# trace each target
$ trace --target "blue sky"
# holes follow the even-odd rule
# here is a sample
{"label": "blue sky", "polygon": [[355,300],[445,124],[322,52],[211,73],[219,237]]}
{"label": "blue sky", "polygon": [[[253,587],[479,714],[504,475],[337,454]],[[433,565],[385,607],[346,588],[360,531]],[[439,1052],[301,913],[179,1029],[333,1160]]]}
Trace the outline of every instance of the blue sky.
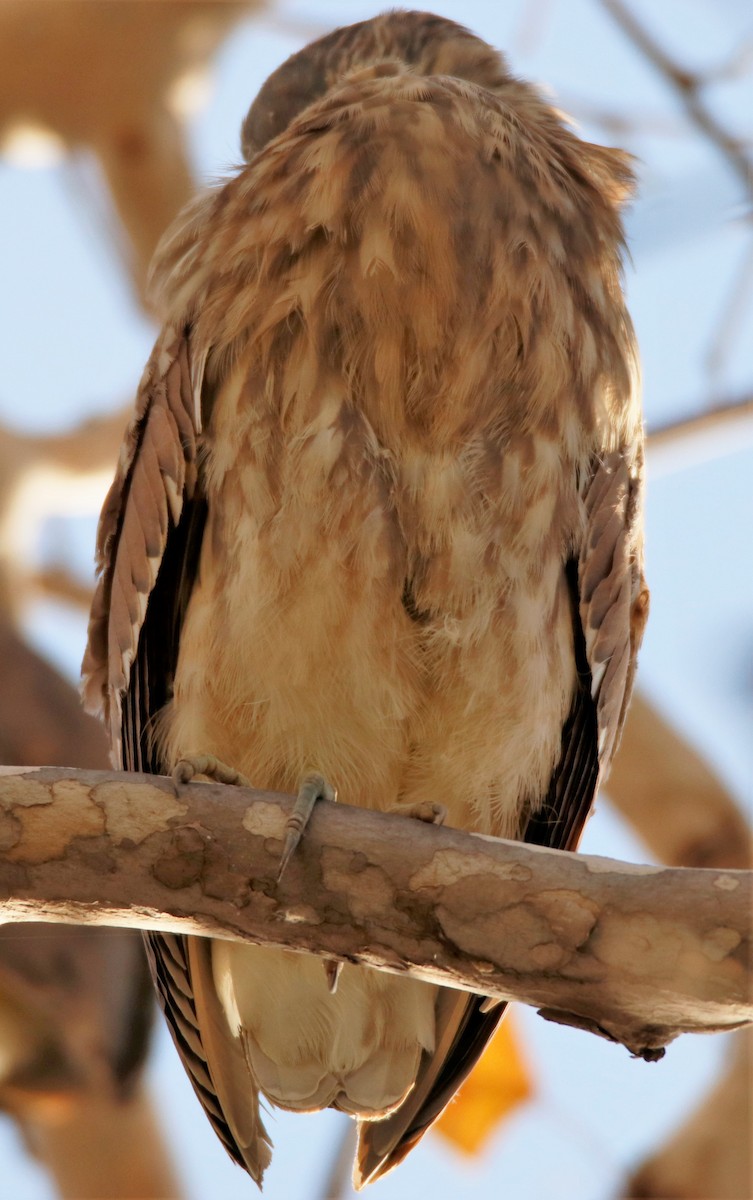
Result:
{"label": "blue sky", "polygon": [[[720,370],[709,369],[709,351],[751,236],[745,229],[742,187],[716,150],[687,128],[676,98],[629,46],[598,3],[583,0],[491,3],[450,1],[432,6],[506,50],[515,71],[546,85],[568,113],[616,110],[662,127],[615,140],[586,118],[579,121],[583,135],[596,141],[622,140],[639,158],[640,194],[627,219],[632,260],[626,284],[643,354],[646,416],[650,426],[697,411],[710,402],[750,389],[753,376],[753,295],[736,306],[737,335]],[[711,759],[742,803],[750,803],[751,755],[753,573],[750,568],[752,438],[749,432],[689,467],[679,462],[649,477],[647,557],[653,609],[638,676],[642,686]],[[632,1061],[625,1051],[578,1032],[548,1025],[526,1010],[520,1022],[538,1086],[536,1099],[503,1127],[486,1154],[469,1166],[434,1137],[427,1138],[401,1169],[370,1190],[375,1200],[408,1197],[426,1190],[439,1199],[503,1194],[522,1200],[601,1200],[618,1192],[620,1175],[661,1139],[710,1083],[724,1049],[721,1038],[682,1038],[656,1066]],[[30,431],[64,428],[91,414],[119,406],[134,389],[155,333],[136,307],[116,257],[68,165],[33,171],[0,165],[0,259],[3,263],[3,381],[0,420]],[[303,38],[380,11],[373,3],[282,3],[238,28],[218,57],[213,97],[190,131],[196,176],[206,181],[226,172],[237,158],[239,123],[262,80]],[[166,1036],[159,1035],[151,1075],[191,1200],[242,1200],[256,1191],[248,1178],[229,1163],[199,1110]],[[749,4],[731,0],[666,0],[660,5],[634,4],[678,60],[697,69],[720,65],[753,33]],[[295,1200],[318,1195],[341,1124],[336,1113],[301,1119],[280,1112],[270,1122],[276,1150],[264,1195]],[[72,674],[83,648],[84,620],[49,604],[38,604],[29,615],[29,635]],[[0,1137],[6,1194],[17,1200],[47,1200],[52,1194],[44,1177],[20,1155],[12,1128],[2,1123]],[[584,850],[644,862],[648,854],[603,801],[586,832]],[[739,134],[750,136],[753,85],[748,77],[714,85],[708,96],[716,114]],[[42,555],[61,545],[88,571],[96,516],[49,524],[37,550]]]}

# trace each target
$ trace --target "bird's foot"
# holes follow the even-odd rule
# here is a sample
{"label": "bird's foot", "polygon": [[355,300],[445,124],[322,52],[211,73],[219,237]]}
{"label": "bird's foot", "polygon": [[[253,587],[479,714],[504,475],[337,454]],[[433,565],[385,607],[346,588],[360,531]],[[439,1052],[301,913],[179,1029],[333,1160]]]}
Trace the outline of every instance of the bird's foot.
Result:
{"label": "bird's foot", "polygon": [[196,775],[202,775],[216,782],[234,786],[247,787],[252,786],[250,782],[244,775],[212,755],[191,755],[180,759],[175,765],[172,772],[172,778],[175,789],[176,795],[180,796],[180,788],[189,783]]}
{"label": "bird's foot", "polygon": [[312,774],[305,777],[299,788],[294,808],[286,823],[284,844],[277,878],[279,882],[294,852],[300,841],[316,802],[322,799],[332,801],[338,800],[335,788],[320,774]]}
{"label": "bird's foot", "polygon": [[416,803],[399,804],[389,811],[397,814],[435,825],[443,825],[448,815],[448,811],[445,805],[436,802],[423,801]]}

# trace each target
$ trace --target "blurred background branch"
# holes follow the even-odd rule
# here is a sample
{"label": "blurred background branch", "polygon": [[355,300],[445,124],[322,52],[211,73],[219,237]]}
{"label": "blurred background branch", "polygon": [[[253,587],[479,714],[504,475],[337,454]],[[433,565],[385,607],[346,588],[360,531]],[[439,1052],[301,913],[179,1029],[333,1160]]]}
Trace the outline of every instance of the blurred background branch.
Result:
{"label": "blurred background branch", "polygon": [[639,19],[633,7],[620,0],[601,0],[603,7],[617,23],[624,34],[648,61],[666,83],[675,90],[689,119],[716,147],[743,184],[749,200],[753,202],[753,164],[744,141],[734,135],[715,115],[704,99],[703,94],[707,85],[729,75],[731,70],[744,69],[749,63],[750,45],[746,48],[742,59],[736,55],[726,66],[705,74],[689,70],[676,61],[652,34],[648,25]]}
{"label": "blurred background branch", "polygon": [[[141,302],[145,303],[148,266],[158,238],[196,187],[185,137],[185,120],[206,98],[210,61],[234,25],[255,5],[246,0],[145,0],[32,0],[4,0],[0,8],[0,41],[2,45],[2,78],[0,82],[0,130],[7,152],[16,158],[43,153],[77,153],[87,147],[96,157],[115,211],[101,218]],[[88,197],[89,179],[83,172],[78,176],[79,196],[97,205],[96,191]]]}
{"label": "blurred background branch", "polygon": [[[136,1196],[145,1198],[176,1197],[181,1193],[142,1076],[155,1005],[139,935],[132,932],[32,924],[0,926],[0,1107],[14,1117],[31,1152],[46,1164],[65,1200],[127,1200]],[[17,764],[74,763],[82,767],[103,768],[109,759],[102,727],[82,711],[76,689],[21,639],[6,615],[0,611],[0,762]]]}

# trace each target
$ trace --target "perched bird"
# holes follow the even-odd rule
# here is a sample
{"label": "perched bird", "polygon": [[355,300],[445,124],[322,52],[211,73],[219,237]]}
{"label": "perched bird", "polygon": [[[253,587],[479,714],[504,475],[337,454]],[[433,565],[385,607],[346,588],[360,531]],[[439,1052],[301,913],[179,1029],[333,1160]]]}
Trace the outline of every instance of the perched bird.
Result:
{"label": "perched bird", "polygon": [[[633,182],[626,155],[580,141],[536,89],[512,76],[500,54],[451,21],[424,13],[395,11],[330,34],[289,59],[267,80],[242,126],[244,165],[230,181],[194,201],[164,238],[153,273],[165,325],[149,363],[99,530],[99,578],[84,669],[88,702],[105,710],[117,761],[139,771],[244,775],[259,787],[293,792],[303,777],[302,804],[335,787],[346,804],[431,816],[440,797],[452,826],[573,850],[622,727],[647,607],[641,533],[642,432],[634,337],[619,285],[623,236],[618,209]],[[336,1107],[360,1120],[355,1183],[369,1182],[400,1161],[449,1101],[498,1024],[502,1010],[477,997],[346,963],[338,977],[316,957],[172,935],[148,935],[153,974],[178,1050],[206,1112],[232,1157],[259,1182],[271,1154],[258,1097],[299,1112]]]}

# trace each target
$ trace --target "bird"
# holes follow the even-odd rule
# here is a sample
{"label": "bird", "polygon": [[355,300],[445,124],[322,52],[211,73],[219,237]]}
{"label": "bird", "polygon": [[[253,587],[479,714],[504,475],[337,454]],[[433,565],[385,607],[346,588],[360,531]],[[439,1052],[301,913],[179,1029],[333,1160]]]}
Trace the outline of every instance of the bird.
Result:
{"label": "bird", "polygon": [[[621,211],[635,184],[629,155],[583,141],[538,89],[512,75],[504,56],[455,22],[428,13],[398,10],[332,32],[287,59],[265,82],[242,124],[240,169],[192,201],[165,235],[153,265],[153,291],[164,324],[145,372],[98,533],[98,577],[83,668],[85,702],[105,715],[117,766],[189,779],[195,773],[299,795],[299,825],[318,796],[493,836],[574,851],[619,739],[648,608],[643,566],[643,435],[637,348],[621,285],[625,247]],[[498,1025],[505,1008],[483,997],[345,962],[341,969],[312,955],[160,932],[145,934],[156,989],[184,1066],[209,1119],[232,1158],[260,1184],[272,1152],[260,1105],[307,1112],[334,1106],[359,1122],[354,1181],[359,1188],[399,1164],[450,1101]]]}

